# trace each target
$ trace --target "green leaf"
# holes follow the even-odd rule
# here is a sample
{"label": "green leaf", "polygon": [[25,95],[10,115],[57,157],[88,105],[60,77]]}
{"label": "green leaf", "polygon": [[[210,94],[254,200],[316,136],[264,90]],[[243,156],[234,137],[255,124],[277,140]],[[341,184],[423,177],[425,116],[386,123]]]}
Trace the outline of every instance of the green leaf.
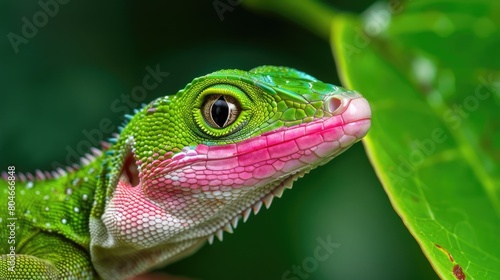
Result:
{"label": "green leaf", "polygon": [[331,30],[332,48],[345,86],[360,91],[371,103],[373,114],[372,128],[364,141],[372,163],[395,209],[418,242],[439,276],[445,279],[500,279],[500,117],[498,113],[500,106],[500,2],[484,0],[475,1],[455,0],[433,1],[428,0],[402,2],[395,0],[387,4],[377,3],[360,17],[340,13],[334,17]]}

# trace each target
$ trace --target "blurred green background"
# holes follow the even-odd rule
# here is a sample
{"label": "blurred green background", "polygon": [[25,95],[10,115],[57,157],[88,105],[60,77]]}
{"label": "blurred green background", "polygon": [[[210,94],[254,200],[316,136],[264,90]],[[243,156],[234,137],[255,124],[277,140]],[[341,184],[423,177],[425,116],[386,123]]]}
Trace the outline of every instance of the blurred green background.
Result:
{"label": "blurred green background", "polygon": [[[112,104],[124,104],[123,96],[129,96],[133,87],[141,84],[148,66],[170,73],[143,101],[148,102],[159,96],[176,93],[195,77],[223,68],[248,69],[265,64],[295,67],[324,81],[339,84],[330,47],[327,42],[298,26],[271,15],[255,14],[238,5],[224,13],[221,21],[211,1],[70,1],[64,5],[25,43],[19,44],[17,54],[8,39],[10,31],[21,36],[24,16],[33,23],[33,16],[42,9],[37,1],[12,1],[0,1],[0,76],[1,90],[0,115],[0,169],[5,170],[8,165],[15,165],[19,171],[49,170],[57,163],[68,163],[68,151],[78,151],[82,140],[87,140],[82,131],[98,129],[101,120],[109,118],[116,127],[123,121],[123,111],[112,110]],[[416,243],[392,208],[365,155],[363,145],[359,143],[332,162],[315,170],[296,183],[292,191],[286,191],[282,199],[275,200],[270,210],[264,210],[245,224],[240,224],[234,235],[225,234],[224,241],[205,247],[195,255],[165,268],[168,273],[205,279],[438,279]],[[283,278],[283,273],[313,256],[319,238],[328,239],[341,245],[304,278],[292,273],[288,278]],[[326,3],[339,9],[359,13],[374,1],[331,1]]]}

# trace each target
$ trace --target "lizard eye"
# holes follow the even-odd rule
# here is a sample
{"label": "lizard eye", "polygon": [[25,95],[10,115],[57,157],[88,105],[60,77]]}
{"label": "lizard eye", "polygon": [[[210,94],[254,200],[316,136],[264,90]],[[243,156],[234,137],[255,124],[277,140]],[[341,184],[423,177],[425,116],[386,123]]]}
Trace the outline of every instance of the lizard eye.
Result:
{"label": "lizard eye", "polygon": [[208,95],[205,100],[201,108],[202,114],[206,122],[211,126],[215,128],[224,128],[230,125],[235,122],[241,111],[241,107],[238,101],[234,97],[227,95]]}
{"label": "lizard eye", "polygon": [[[192,102],[188,101],[187,107],[191,108],[190,114],[190,118],[185,119],[188,121],[192,120],[197,129],[200,137],[208,137],[209,140],[222,140],[226,137],[251,128],[247,128],[246,125],[251,119],[252,113],[252,100],[248,98],[247,92],[234,85],[229,84],[219,83],[205,88],[199,93]],[[254,88],[247,88],[250,91]]]}

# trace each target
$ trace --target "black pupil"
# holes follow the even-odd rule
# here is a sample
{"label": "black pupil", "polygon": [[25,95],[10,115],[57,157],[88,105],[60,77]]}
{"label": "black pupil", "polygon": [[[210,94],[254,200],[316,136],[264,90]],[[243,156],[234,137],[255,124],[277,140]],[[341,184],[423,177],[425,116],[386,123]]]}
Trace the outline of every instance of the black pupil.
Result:
{"label": "black pupil", "polygon": [[218,100],[213,103],[211,110],[211,114],[214,121],[219,127],[223,127],[227,120],[229,115],[229,107],[225,99],[224,99],[222,95]]}

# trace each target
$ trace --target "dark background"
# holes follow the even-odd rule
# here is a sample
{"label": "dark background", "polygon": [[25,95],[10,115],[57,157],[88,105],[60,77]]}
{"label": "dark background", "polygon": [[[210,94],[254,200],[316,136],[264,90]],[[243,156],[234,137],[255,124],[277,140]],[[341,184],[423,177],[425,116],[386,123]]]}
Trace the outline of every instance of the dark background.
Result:
{"label": "dark background", "polygon": [[[73,150],[81,156],[82,141],[88,141],[83,131],[95,131],[103,119],[111,119],[115,127],[123,121],[123,111],[112,110],[112,103],[121,102],[122,95],[128,96],[136,85],[141,85],[148,66],[170,73],[143,101],[148,102],[159,96],[175,93],[194,78],[222,68],[248,69],[265,64],[291,66],[331,83],[340,84],[328,42],[295,25],[270,14],[256,14],[239,5],[224,13],[222,22],[210,1],[83,1],[73,0],[59,8],[26,44],[19,44],[17,54],[7,35],[11,32],[22,36],[23,16],[33,23],[33,14],[43,10],[37,1],[12,1],[0,1],[0,116],[0,168],[4,171],[9,164],[21,171],[50,170],[56,162],[65,164]],[[295,279],[282,277],[283,273],[313,256],[320,237],[340,244],[325,262],[319,262],[317,269],[309,273],[307,279],[430,279],[437,278],[418,246],[392,208],[365,155],[362,144],[358,144],[330,163],[317,169],[296,183],[292,191],[286,191],[282,199],[274,200],[271,210],[264,210],[245,224],[241,224],[233,235],[225,234],[224,241],[205,247],[195,255],[166,268],[169,273],[205,279]],[[341,10],[359,13],[373,1],[332,1],[328,4]]]}

